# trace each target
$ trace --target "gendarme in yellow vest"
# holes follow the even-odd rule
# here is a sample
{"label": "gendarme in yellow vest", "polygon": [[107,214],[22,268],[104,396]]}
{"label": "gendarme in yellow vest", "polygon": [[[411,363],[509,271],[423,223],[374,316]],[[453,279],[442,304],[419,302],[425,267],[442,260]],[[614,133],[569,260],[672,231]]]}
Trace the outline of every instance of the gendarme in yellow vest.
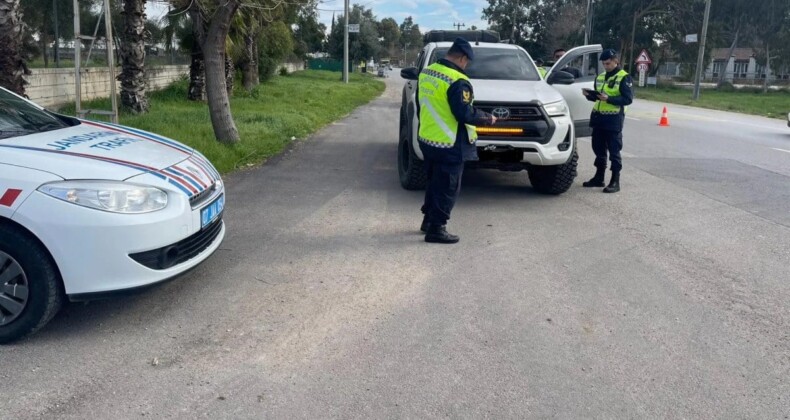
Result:
{"label": "gendarme in yellow vest", "polygon": [[[420,123],[418,140],[432,146],[442,148],[453,148],[457,137],[457,129],[459,124],[451,110],[448,99],[448,89],[456,80],[469,80],[467,76],[462,73],[438,63],[434,63],[426,68],[421,72],[418,80],[419,84]],[[470,143],[474,143],[478,137],[474,126],[466,124],[467,131]]]}
{"label": "gendarme in yellow vest", "polygon": [[[620,71],[613,76],[607,81],[606,78],[606,71],[598,75],[596,81],[596,86],[598,91],[604,93],[610,97],[616,97],[621,95],[620,88],[620,83],[628,74],[626,71],[621,69]],[[620,113],[621,106],[611,104],[599,100],[594,103],[593,111],[602,114],[612,115]]]}

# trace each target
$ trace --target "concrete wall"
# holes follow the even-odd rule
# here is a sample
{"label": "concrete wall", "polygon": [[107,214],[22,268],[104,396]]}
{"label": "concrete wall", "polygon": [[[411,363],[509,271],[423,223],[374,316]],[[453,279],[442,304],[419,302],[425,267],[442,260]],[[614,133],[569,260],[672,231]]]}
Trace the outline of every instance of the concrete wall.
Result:
{"label": "concrete wall", "polygon": [[279,68],[283,68],[284,67],[287,69],[288,73],[292,73],[296,71],[306,70],[305,69],[305,64],[304,60],[299,62],[291,63],[282,63],[278,69],[277,74],[279,74]]}
{"label": "concrete wall", "polygon": [[[32,101],[46,107],[52,107],[68,103],[73,103],[75,99],[75,73],[73,68],[59,68],[55,69],[32,69],[32,74],[26,77],[29,83],[25,91]],[[109,69],[105,67],[97,67],[95,68],[86,68],[81,75],[81,96],[82,100],[106,97],[110,95]],[[149,90],[157,90],[165,87],[182,76],[188,74],[188,65],[176,65],[174,66],[159,66],[146,69],[146,75]],[[120,88],[120,82],[116,81],[116,93]],[[121,70],[117,69],[116,76]]]}
{"label": "concrete wall", "polygon": [[[25,91],[31,100],[45,107],[54,107],[75,101],[75,73],[73,68],[58,68],[56,69],[32,69],[32,74],[26,77],[29,83]],[[105,67],[85,68],[81,76],[81,97],[83,101],[96,98],[110,97],[109,69]],[[175,65],[171,66],[159,66],[146,69],[146,74],[149,90],[162,89],[181,77],[188,74],[189,69],[188,65]],[[284,67],[291,73],[305,69],[304,62],[284,63],[277,69]],[[116,81],[116,93],[120,88],[120,82]],[[116,76],[120,71],[120,67],[116,72]]]}

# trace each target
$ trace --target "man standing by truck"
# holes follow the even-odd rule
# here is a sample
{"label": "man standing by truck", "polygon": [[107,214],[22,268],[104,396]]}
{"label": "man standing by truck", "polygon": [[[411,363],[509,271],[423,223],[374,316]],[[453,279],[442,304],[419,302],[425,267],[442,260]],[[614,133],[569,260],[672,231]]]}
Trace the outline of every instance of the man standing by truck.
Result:
{"label": "man standing by truck", "polygon": [[619,67],[619,60],[615,51],[610,48],[602,52],[600,56],[605,72],[597,76],[594,91],[582,90],[588,100],[595,102],[590,119],[590,125],[593,129],[592,136],[592,147],[596,157],[594,164],[596,168],[596,175],[591,179],[583,183],[583,187],[604,187],[604,180],[607,163],[607,153],[611,164],[611,179],[609,185],[602,190],[606,193],[615,193],[620,191],[619,183],[622,166],[622,160],[620,152],[623,146],[622,133],[625,116],[625,107],[633,102],[632,80],[628,73]]}
{"label": "man standing by truck", "polygon": [[424,204],[421,209],[424,215],[421,230],[426,233],[425,242],[455,244],[460,238],[447,232],[446,225],[453,207],[460,191],[462,175],[465,161],[477,160],[475,125],[496,123],[496,117],[474,108],[472,86],[464,71],[470,61],[474,59],[474,53],[469,42],[461,38],[457,38],[444,57],[420,72],[418,97],[420,110],[419,145],[423,154],[428,181]]}

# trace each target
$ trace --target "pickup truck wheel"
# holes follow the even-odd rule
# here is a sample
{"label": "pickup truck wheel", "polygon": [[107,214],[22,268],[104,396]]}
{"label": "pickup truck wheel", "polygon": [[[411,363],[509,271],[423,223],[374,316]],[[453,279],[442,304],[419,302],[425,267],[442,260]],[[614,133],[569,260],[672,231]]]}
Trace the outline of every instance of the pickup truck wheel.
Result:
{"label": "pickup truck wheel", "polygon": [[53,318],[62,305],[64,299],[59,272],[49,254],[40,243],[21,230],[12,226],[0,225],[0,344],[8,343],[36,331]]}
{"label": "pickup truck wheel", "polygon": [[427,176],[424,169],[423,161],[418,158],[413,150],[411,138],[412,132],[409,120],[402,109],[401,111],[398,156],[398,165],[399,179],[402,187],[407,190],[420,190],[425,188],[427,183]]}
{"label": "pickup truck wheel", "polygon": [[567,191],[571,186],[577,174],[578,155],[574,144],[574,148],[571,157],[565,164],[549,166],[531,166],[528,170],[529,180],[533,187],[538,191],[545,194],[558,195]]}

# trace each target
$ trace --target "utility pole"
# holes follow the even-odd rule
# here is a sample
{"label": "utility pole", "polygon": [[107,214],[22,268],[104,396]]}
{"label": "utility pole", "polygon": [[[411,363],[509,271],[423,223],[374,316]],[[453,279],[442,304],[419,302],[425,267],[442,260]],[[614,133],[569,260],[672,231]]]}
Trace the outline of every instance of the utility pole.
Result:
{"label": "utility pole", "polygon": [[592,13],[592,0],[587,0],[586,19],[585,26],[584,41],[584,45],[588,45],[591,35]]}
{"label": "utility pole", "polygon": [[349,80],[349,34],[348,30],[349,0],[344,0],[344,43],[343,82],[348,84]]}
{"label": "utility pole", "polygon": [[460,30],[461,27],[465,27],[465,24],[463,23],[454,23],[453,26],[457,29],[455,30]]}
{"label": "utility pole", "polygon": [[59,32],[58,13],[57,0],[53,0],[53,16],[55,37],[54,48],[54,55],[55,67],[58,68],[60,67],[59,50]]}
{"label": "utility pole", "polygon": [[699,99],[700,93],[700,82],[703,69],[704,54],[706,39],[711,3],[712,0],[706,0],[706,6],[705,8],[703,24],[697,63],[693,95],[692,99],[695,101]]}

